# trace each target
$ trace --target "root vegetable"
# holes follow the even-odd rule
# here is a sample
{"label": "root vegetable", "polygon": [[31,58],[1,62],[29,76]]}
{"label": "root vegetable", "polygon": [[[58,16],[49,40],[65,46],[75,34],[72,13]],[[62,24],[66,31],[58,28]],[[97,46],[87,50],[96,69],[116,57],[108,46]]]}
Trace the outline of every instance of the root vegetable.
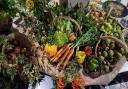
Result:
{"label": "root vegetable", "polygon": [[65,46],[58,51],[56,55],[52,58],[52,62],[56,62],[65,52],[69,47],[69,44]]}
{"label": "root vegetable", "polygon": [[73,55],[74,51],[74,48],[72,48],[69,53],[70,53],[67,57],[64,63],[63,69],[65,69],[66,66],[70,59]]}
{"label": "root vegetable", "polygon": [[60,67],[61,63],[62,64],[69,53],[70,52],[70,48],[68,48],[60,60],[60,61],[57,66],[57,68]]}
{"label": "root vegetable", "polygon": [[51,60],[54,60],[66,47],[67,49],[67,45],[66,45],[60,49],[56,54],[54,57],[53,56]]}
{"label": "root vegetable", "polygon": [[55,56],[50,59],[53,60],[64,50],[67,46],[68,45],[66,45],[60,49]]}

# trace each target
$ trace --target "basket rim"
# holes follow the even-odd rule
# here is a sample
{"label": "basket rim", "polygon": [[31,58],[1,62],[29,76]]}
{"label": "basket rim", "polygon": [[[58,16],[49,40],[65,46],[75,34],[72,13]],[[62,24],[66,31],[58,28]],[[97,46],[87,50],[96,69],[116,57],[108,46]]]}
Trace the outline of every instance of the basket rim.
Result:
{"label": "basket rim", "polygon": [[52,30],[54,26],[54,22],[59,19],[64,20],[68,20],[75,24],[77,27],[76,31],[78,31],[81,36],[82,32],[82,29],[80,25],[76,20],[69,16],[58,16],[54,18],[52,22]]}
{"label": "basket rim", "polygon": [[122,45],[122,46],[124,49],[127,55],[128,51],[128,48],[126,44],[127,43],[123,43],[125,42],[115,37],[111,36],[102,36],[101,34],[101,38],[100,36],[99,40],[96,45],[95,50],[95,56],[98,57],[97,54],[98,47],[101,41],[101,40],[106,39],[111,39],[117,42]]}

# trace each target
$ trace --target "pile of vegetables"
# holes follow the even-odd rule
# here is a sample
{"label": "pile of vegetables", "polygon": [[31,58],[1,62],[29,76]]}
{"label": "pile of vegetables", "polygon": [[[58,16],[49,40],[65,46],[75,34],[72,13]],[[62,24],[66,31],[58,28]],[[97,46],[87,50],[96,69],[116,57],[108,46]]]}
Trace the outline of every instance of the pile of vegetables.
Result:
{"label": "pile of vegetables", "polygon": [[[73,55],[75,50],[73,49],[75,48],[71,48],[70,45],[71,44],[68,44],[66,45],[59,50],[56,54],[56,55],[51,58],[52,63],[53,62],[55,62],[59,61],[58,65],[57,63],[57,68],[59,68],[63,63],[63,69],[65,69],[69,61]],[[60,61],[59,59],[60,57]]]}
{"label": "pile of vegetables", "polygon": [[21,47],[21,45],[16,39],[12,40],[13,39],[8,39],[8,40],[6,43],[5,40],[6,37],[2,35],[3,36],[0,36],[1,39],[0,40],[2,43],[0,44],[2,44],[0,56],[1,59],[0,62],[1,67],[0,68],[3,74],[6,73],[5,75],[9,77],[13,82],[14,77],[18,75],[20,76],[20,77],[23,81],[27,81],[31,83],[34,83],[34,81],[40,79],[40,71],[37,69],[39,68],[37,64],[36,65],[32,57],[33,55],[31,51],[26,47],[22,45]]}
{"label": "pile of vegetables", "polygon": [[126,52],[124,48],[117,42],[113,40],[108,38],[109,39],[101,40],[101,41],[99,45],[97,51],[98,49],[97,55],[103,65],[102,66],[105,73],[111,72],[115,66],[116,63],[120,60],[121,60],[122,57],[126,55]]}
{"label": "pile of vegetables", "polygon": [[[57,62],[59,59],[60,57],[60,60],[58,64],[57,63],[57,68],[61,66],[60,65],[64,62],[64,64],[63,69],[64,69],[73,55],[74,53],[75,48],[78,46],[86,44],[90,44],[91,42],[91,46],[92,45],[96,44],[96,40],[97,40],[100,34],[100,30],[99,30],[94,26],[95,27],[90,27],[90,28],[86,33],[81,35],[78,40],[77,38],[73,43],[65,45],[66,46],[62,47],[52,59],[52,62]],[[57,40],[59,41],[58,43],[56,40],[56,44],[59,48],[61,46],[57,44],[59,44],[60,41],[61,42],[63,45],[67,42],[66,40],[65,43],[62,43],[63,42],[65,41],[63,39],[67,39],[66,34],[63,33],[62,35],[60,31],[58,32],[61,37],[58,37],[58,39],[61,39],[59,38],[63,37],[61,40]],[[79,61],[80,65],[81,64],[83,63]],[[63,34],[64,36],[65,34],[65,38],[64,38]],[[81,59],[82,58],[78,59],[81,60]],[[56,32],[55,34],[57,34]],[[55,43],[55,40],[54,41]]]}
{"label": "pile of vegetables", "polygon": [[[117,41],[110,39],[100,39],[100,37],[105,36],[110,36],[115,37],[118,39],[122,39],[123,28],[112,18],[110,18],[104,10],[98,10],[94,7],[83,8],[81,4],[79,4],[74,8],[68,8],[66,4],[58,5],[55,7],[49,6],[47,0],[26,0],[26,10],[25,8],[26,13],[22,13],[25,18],[26,27],[32,28],[30,32],[26,32],[25,34],[29,33],[28,37],[33,38],[37,41],[36,46],[39,45],[36,50],[32,51],[29,48],[21,46],[17,40],[10,40],[5,43],[4,44],[5,36],[0,35],[0,67],[1,71],[6,61],[7,65],[6,70],[8,77],[9,75],[12,79],[18,74],[20,75],[21,79],[26,80],[32,83],[36,80],[39,80],[40,76],[40,71],[38,64],[42,67],[41,69],[46,68],[43,72],[50,71],[50,75],[54,76],[55,78],[58,89],[64,89],[66,83],[72,82],[71,84],[73,89],[81,89],[85,84],[79,73],[78,73],[80,69],[83,69],[84,73],[92,78],[96,78],[103,74],[108,73],[112,71],[119,60],[127,54],[125,49]],[[37,58],[39,61],[34,62],[33,58],[42,54],[43,55],[41,58]],[[36,52],[39,48],[41,50],[38,55],[33,56],[32,52]],[[63,76],[59,76],[61,75],[55,73],[63,73]],[[65,17],[69,17],[66,20]],[[4,46],[4,52],[2,51]],[[16,38],[19,40],[21,38]],[[36,65],[36,62],[40,62],[38,63]],[[84,84],[80,83],[83,82]]]}
{"label": "pile of vegetables", "polygon": [[122,27],[114,20],[110,18],[104,23],[104,30],[103,30],[105,35],[114,36],[120,39],[122,35]]}
{"label": "pile of vegetables", "polygon": [[98,25],[102,25],[106,16],[106,12],[102,11],[98,10],[100,11],[94,9],[94,10],[91,11],[90,16],[97,24]]}
{"label": "pile of vegetables", "polygon": [[89,76],[93,78],[97,78],[99,76],[103,74],[109,73],[109,72],[113,71],[114,67],[115,67],[117,62],[120,60],[122,60],[122,58],[126,55],[126,51],[122,44],[121,43],[115,40],[110,37],[111,38],[104,37],[104,39],[101,39],[98,43],[97,45],[99,46],[95,46],[98,48],[95,49],[96,53],[95,58],[94,56],[88,57],[85,59],[84,66],[84,72],[89,75]]}
{"label": "pile of vegetables", "polygon": [[[67,13],[62,12],[61,15],[57,13],[57,15],[62,17],[67,15],[77,21],[81,28],[80,34],[77,28],[77,25],[72,23],[70,20],[64,19],[53,19],[52,26],[49,32],[52,35],[47,35],[46,38],[46,42],[44,47],[44,51],[50,59],[50,63],[59,71],[64,70],[65,72],[66,79],[59,76],[59,79],[57,79],[57,87],[60,89],[64,89],[64,82],[68,81],[67,77],[69,76],[73,76],[74,75],[69,73],[71,72],[66,69],[76,72],[80,70],[82,67],[84,71],[84,73],[93,78],[96,78],[103,74],[104,74],[108,73],[112,71],[116,64],[122,57],[126,55],[124,48],[115,41],[111,40],[112,39],[101,40],[97,48],[97,56],[95,53],[95,49],[100,37],[104,36],[112,36],[121,39],[122,34],[123,30],[121,26],[112,18],[108,18],[106,12],[94,9],[90,9],[92,11],[86,14],[82,11],[81,7],[78,6],[76,9],[76,13],[75,11],[74,13],[72,9],[71,12]],[[73,63],[76,63],[75,68],[79,69],[76,71],[72,68],[70,68]],[[72,83],[77,88],[73,88],[75,89],[79,88],[79,83],[77,87],[77,84],[75,80],[76,84]],[[47,40],[50,36],[52,41],[47,41]]]}

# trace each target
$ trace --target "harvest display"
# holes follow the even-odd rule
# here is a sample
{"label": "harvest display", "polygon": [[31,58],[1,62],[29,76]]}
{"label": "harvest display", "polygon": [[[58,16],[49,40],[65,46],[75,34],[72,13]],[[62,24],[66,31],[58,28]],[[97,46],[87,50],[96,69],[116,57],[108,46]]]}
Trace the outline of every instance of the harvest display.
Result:
{"label": "harvest display", "polygon": [[[2,44],[1,42],[1,44],[2,48],[1,46],[1,51],[0,55],[1,59],[1,70],[4,74],[5,72],[4,76],[7,76],[11,78],[12,81],[17,74],[18,73],[21,79],[21,80],[26,81],[30,81],[28,82],[32,83],[37,79],[35,78],[40,78],[37,76],[40,76],[40,71],[36,69],[38,69],[38,65],[36,65],[33,59],[34,54],[32,53],[30,49],[31,43],[29,43],[29,41],[23,37],[23,35],[19,33],[13,33],[7,36],[3,35],[0,36]],[[28,42],[26,43],[25,44],[20,42],[23,40],[24,40],[25,43],[26,41]],[[18,37],[18,41],[17,39]],[[21,41],[19,41],[20,39]]]}
{"label": "harvest display", "polygon": [[[8,76],[10,72],[12,81],[17,72],[18,74],[23,81],[27,81],[32,83],[36,80],[40,79],[41,75],[40,72],[46,73],[52,77],[55,81],[55,89],[64,89],[65,86],[70,83],[71,87],[74,89],[83,89],[84,86],[86,86],[86,75],[93,79],[97,78],[101,76],[112,72],[115,68],[120,60],[125,60],[127,53],[127,45],[125,42],[127,41],[123,35],[125,30],[120,25],[115,19],[114,17],[111,17],[111,8],[109,12],[107,12],[102,8],[99,9],[99,7],[94,5],[89,4],[84,10],[82,6],[83,5],[79,4],[74,8],[68,8],[68,6],[64,4],[55,6],[50,6],[50,5],[46,7],[47,4],[45,0],[34,0],[36,1],[30,0],[26,0],[26,4],[28,12],[25,15],[25,26],[24,26],[26,30],[21,31],[21,33],[27,36],[21,40],[27,39],[31,42],[31,48],[27,48],[30,44],[26,44],[20,45],[17,41],[19,38],[21,41],[20,36],[17,40],[13,39],[7,41],[0,36],[1,52],[0,59],[1,66],[6,67],[2,64],[5,60],[8,66],[6,70]],[[84,79],[81,75],[80,71],[81,69],[84,76]],[[14,32],[16,35],[20,33]],[[19,32],[20,30],[17,28]],[[1,58],[5,58],[4,60]],[[42,10],[47,9],[44,11]],[[32,28],[29,30],[27,29]],[[9,37],[4,37],[7,38]]]}

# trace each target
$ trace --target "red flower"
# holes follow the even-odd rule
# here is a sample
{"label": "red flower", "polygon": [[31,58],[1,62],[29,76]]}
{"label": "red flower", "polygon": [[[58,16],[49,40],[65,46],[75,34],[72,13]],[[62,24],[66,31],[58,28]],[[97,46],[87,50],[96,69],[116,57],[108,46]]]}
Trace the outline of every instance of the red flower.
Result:
{"label": "red flower", "polygon": [[75,89],[80,89],[80,85],[78,81],[75,79],[72,81],[72,88]]}
{"label": "red flower", "polygon": [[74,80],[73,82],[72,80],[72,88],[75,89],[80,89],[80,87],[79,82]]}
{"label": "red flower", "polygon": [[80,89],[80,84],[78,80],[77,82],[76,76],[76,74],[73,78],[72,84],[72,88],[75,89]]}
{"label": "red flower", "polygon": [[90,57],[92,54],[92,48],[88,46],[86,47],[85,47],[84,51],[87,56]]}
{"label": "red flower", "polygon": [[81,75],[80,74],[78,75],[74,75],[73,77],[72,84],[72,88],[75,89],[82,89],[80,88],[85,86],[85,81]]}
{"label": "red flower", "polygon": [[62,82],[63,80],[64,79],[60,77],[57,81],[57,89],[64,89],[64,83]]}

